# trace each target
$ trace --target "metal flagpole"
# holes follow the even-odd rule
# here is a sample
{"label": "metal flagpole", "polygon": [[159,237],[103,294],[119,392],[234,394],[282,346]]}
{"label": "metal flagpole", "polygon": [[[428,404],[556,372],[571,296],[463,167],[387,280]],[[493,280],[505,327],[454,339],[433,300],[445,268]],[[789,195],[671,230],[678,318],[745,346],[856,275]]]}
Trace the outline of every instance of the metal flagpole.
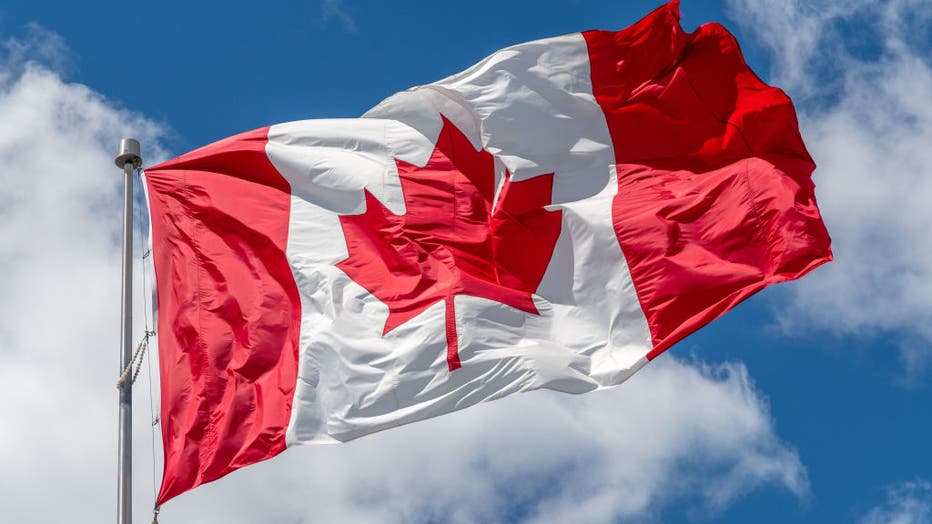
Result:
{"label": "metal flagpole", "polygon": [[[115,160],[116,165],[124,170],[123,242],[122,261],[121,346],[120,371],[124,370],[130,365],[132,349],[132,298],[133,181],[134,171],[142,165],[139,141],[131,138],[123,138],[120,143],[119,153]],[[118,524],[132,524],[132,380],[123,380],[119,389],[118,483]]]}

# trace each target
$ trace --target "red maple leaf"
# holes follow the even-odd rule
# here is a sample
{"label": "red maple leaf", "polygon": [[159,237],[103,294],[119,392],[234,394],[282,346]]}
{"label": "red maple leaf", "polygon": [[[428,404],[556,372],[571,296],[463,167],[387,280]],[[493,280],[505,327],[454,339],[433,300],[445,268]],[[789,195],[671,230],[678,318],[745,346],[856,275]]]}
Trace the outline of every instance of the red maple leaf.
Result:
{"label": "red maple leaf", "polygon": [[366,211],[361,215],[340,216],[349,256],[336,266],[388,306],[389,314],[384,326],[384,335],[442,299],[446,306],[447,359],[450,372],[460,367],[453,297],[458,294],[487,298],[529,313],[538,314],[532,298],[550,261],[562,222],[562,212],[543,209],[551,202],[553,174],[542,175],[520,182],[513,182],[508,171],[496,203],[493,155],[484,150],[476,151],[466,137],[444,117],[443,126],[433,153],[424,168],[396,160],[406,206],[405,215],[395,215],[383,206],[369,191],[365,190]]}

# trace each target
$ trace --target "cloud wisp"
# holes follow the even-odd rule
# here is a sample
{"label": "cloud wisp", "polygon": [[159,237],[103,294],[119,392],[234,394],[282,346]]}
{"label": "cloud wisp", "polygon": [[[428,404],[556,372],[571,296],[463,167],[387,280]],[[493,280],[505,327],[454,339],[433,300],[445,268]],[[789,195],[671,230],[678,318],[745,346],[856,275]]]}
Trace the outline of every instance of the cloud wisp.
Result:
{"label": "cloud wisp", "polygon": [[932,359],[932,250],[928,239],[932,226],[932,101],[932,48],[929,44],[932,18],[932,0],[829,2],[730,0],[731,14],[751,34],[755,35],[773,57],[773,82],[786,88],[799,106],[802,131],[818,167],[814,176],[820,205],[833,240],[836,261],[814,273],[803,286],[792,287],[792,308],[781,318],[788,328],[811,327],[843,335],[880,336],[896,341],[904,368],[903,382],[916,384],[928,373]]}
{"label": "cloud wisp", "polygon": [[859,520],[859,524],[932,524],[932,484],[925,480],[920,479],[914,481],[895,484],[886,488],[886,501],[881,505],[873,508]]}
{"label": "cloud wisp", "polygon": [[347,33],[354,34],[358,33],[358,27],[354,18],[348,11],[342,0],[323,0],[321,9],[323,22],[327,22],[331,20],[337,20],[342,26]]}

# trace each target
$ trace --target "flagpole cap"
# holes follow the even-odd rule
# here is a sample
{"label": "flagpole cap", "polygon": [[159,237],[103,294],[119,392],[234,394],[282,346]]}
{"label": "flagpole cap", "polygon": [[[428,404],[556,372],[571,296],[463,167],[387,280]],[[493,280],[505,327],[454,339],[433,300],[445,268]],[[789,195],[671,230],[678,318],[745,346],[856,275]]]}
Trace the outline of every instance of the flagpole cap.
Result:
{"label": "flagpole cap", "polygon": [[116,167],[124,168],[126,163],[130,163],[135,168],[141,167],[142,163],[142,158],[140,152],[140,144],[138,140],[131,138],[122,138],[120,144],[119,153],[115,160]]}

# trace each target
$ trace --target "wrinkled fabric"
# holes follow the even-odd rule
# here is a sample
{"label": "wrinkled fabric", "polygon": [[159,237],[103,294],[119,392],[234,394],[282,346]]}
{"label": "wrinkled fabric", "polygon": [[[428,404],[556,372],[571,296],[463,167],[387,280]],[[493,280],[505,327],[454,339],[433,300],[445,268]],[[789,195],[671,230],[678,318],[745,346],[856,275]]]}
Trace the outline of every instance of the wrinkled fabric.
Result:
{"label": "wrinkled fabric", "polygon": [[795,279],[831,258],[830,240],[817,209],[811,177],[815,165],[802,142],[792,101],[780,90],[766,85],[746,65],[735,38],[719,24],[705,24],[689,35],[678,26],[679,14],[676,2],[662,7],[631,28],[620,32],[591,31],[584,33],[589,50],[595,96],[606,115],[614,149],[619,188],[613,203],[613,223],[649,323],[654,347],[651,358],[769,284]]}
{"label": "wrinkled fabric", "polygon": [[543,388],[579,393],[620,384],[662,351],[765,286],[798,277],[832,258],[828,238],[816,206],[810,174],[815,167],[801,140],[792,103],[780,90],[764,85],[746,66],[734,38],[716,23],[687,34],[679,26],[678,2],[671,2],[620,32],[592,31],[521,44],[499,51],[462,73],[393,95],[358,119],[309,120],[286,123],[238,135],[146,171],[159,310],[158,322],[165,468],[159,503],[243,466],[272,457],[291,445],[340,442],[519,392]]}

